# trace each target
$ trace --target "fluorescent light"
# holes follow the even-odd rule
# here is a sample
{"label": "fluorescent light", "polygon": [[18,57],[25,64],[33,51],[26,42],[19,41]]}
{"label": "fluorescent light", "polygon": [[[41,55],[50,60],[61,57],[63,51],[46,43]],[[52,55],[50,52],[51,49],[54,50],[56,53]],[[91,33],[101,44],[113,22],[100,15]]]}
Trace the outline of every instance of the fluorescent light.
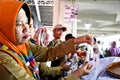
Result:
{"label": "fluorescent light", "polygon": [[88,29],[92,26],[91,25],[90,23],[86,23],[85,25],[86,29]]}
{"label": "fluorescent light", "polygon": [[104,37],[105,35],[105,33],[104,33],[100,36]]}
{"label": "fluorescent light", "polygon": [[77,22],[82,22],[82,20],[77,20]]}

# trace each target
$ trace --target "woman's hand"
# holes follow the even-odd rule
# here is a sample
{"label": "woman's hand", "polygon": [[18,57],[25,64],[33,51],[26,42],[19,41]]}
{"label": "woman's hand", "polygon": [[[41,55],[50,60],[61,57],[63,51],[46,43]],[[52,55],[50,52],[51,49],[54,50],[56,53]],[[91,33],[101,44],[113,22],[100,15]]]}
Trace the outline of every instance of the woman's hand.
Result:
{"label": "woman's hand", "polygon": [[92,40],[92,36],[88,35],[85,35],[78,37],[74,39],[75,44],[84,43],[92,44],[93,38]]}
{"label": "woman's hand", "polygon": [[72,73],[76,78],[78,78],[85,75],[89,74],[92,70],[93,68],[93,64],[92,66],[89,62],[85,62],[83,65]]}
{"label": "woman's hand", "polygon": [[71,65],[65,65],[65,64],[61,66],[62,68],[62,70],[69,71],[71,69],[70,66]]}

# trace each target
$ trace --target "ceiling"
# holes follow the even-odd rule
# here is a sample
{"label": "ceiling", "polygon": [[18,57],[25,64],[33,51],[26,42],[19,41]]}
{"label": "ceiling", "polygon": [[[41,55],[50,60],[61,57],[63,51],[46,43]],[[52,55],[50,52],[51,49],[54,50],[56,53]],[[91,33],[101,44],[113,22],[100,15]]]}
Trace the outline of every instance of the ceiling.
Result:
{"label": "ceiling", "polygon": [[[78,36],[84,34],[88,33],[94,36],[106,36],[118,34],[120,33],[120,0],[66,0],[68,1],[72,1],[74,5],[78,5],[79,7],[79,9],[77,19],[77,34]],[[41,23],[45,24],[43,25],[51,26],[53,22],[52,23],[53,17],[53,7],[51,6],[38,6],[38,10],[35,5],[31,5],[34,4],[36,0],[22,0],[20,1],[25,1],[29,3],[33,11],[37,14],[39,13],[41,15],[40,20],[41,18]],[[88,23],[92,24],[90,25],[92,26],[88,29],[85,28],[85,24]],[[37,0],[40,1],[42,0]]]}
{"label": "ceiling", "polygon": [[[87,33],[89,33],[94,36],[106,36],[110,35],[119,34],[120,32],[120,0],[72,0],[75,5],[76,3],[79,7],[79,10],[77,18],[78,22],[77,23],[78,28],[77,26],[77,34],[79,35]],[[92,26],[88,29],[85,28],[85,25],[86,23],[90,23],[91,25]]]}
{"label": "ceiling", "polygon": [[[34,13],[35,20],[38,22],[38,20],[41,22],[40,27],[41,25],[46,26],[51,26],[52,28],[53,22],[53,5],[52,5],[54,0],[49,0],[51,1],[47,0],[20,0],[18,1],[27,2],[29,4],[32,11],[32,13]],[[50,3],[50,5],[46,5],[49,3]]]}

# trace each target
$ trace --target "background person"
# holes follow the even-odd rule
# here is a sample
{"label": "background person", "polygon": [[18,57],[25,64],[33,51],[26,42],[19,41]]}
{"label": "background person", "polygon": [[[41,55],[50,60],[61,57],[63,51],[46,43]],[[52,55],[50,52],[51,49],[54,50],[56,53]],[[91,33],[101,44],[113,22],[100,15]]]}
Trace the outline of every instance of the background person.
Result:
{"label": "background person", "polygon": [[[52,41],[51,40],[47,46],[49,47],[54,46],[60,45],[59,44],[63,42],[60,40],[60,39],[63,33],[64,32],[68,29],[61,24],[57,24],[56,26],[55,24],[53,31],[53,35],[54,39]],[[51,62],[51,67],[54,67],[61,66],[65,65],[65,60],[66,62],[65,56],[64,56],[60,58],[58,58],[55,60]],[[63,73],[60,75],[54,75],[49,77],[50,80],[58,80],[59,78],[67,75],[66,70],[63,70]]]}
{"label": "background person", "polygon": [[110,56],[120,56],[120,48],[119,48],[116,46],[117,44],[114,40],[111,44],[111,49],[110,47],[109,52]]}
{"label": "background person", "polygon": [[[48,64],[45,62],[40,62],[39,65],[39,71],[41,78],[41,80],[48,80],[49,79],[48,76],[51,75],[61,75],[62,74],[62,70],[68,71],[69,69],[70,71],[70,67],[68,65],[64,65],[55,67],[49,67],[45,64]],[[45,36],[46,37],[47,37],[48,34],[47,34],[45,30],[43,30],[40,29],[43,29],[43,27],[40,27],[39,29],[32,33],[36,33],[32,36],[35,36],[31,38],[33,39],[29,39],[32,40],[33,43],[37,45],[45,46],[46,45],[46,41],[45,43],[46,40],[42,42],[45,42],[42,44],[40,44],[40,39]],[[31,17],[30,25],[32,29],[35,30],[33,28],[37,26],[38,25],[34,25],[35,23],[35,20],[36,22],[37,24],[38,20],[37,22],[35,19],[34,16],[35,18],[34,14],[32,18]],[[44,35],[44,36],[41,36],[42,32]],[[46,28],[44,26],[44,28],[44,29]],[[44,39],[46,39],[45,37]]]}

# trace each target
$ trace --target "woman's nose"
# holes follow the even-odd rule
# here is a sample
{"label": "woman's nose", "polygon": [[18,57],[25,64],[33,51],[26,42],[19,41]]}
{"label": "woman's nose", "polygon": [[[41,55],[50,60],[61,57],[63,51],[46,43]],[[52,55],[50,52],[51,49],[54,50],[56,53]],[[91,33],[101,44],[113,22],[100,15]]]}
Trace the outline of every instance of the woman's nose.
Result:
{"label": "woman's nose", "polygon": [[28,23],[23,23],[23,33],[30,32],[30,28]]}

